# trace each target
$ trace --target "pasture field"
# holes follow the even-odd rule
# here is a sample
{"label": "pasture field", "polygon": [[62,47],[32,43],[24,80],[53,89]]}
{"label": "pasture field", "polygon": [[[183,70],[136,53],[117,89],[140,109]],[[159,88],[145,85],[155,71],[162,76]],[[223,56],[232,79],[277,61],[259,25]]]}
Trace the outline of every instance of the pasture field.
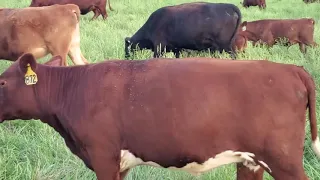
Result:
{"label": "pasture field", "polygon": [[[38,121],[12,121],[0,124],[0,180],[56,180],[60,179],[67,180],[85,180],[96,179],[95,174],[84,166],[81,160],[74,156],[66,146],[61,136],[50,127]],[[91,12],[85,16],[81,16],[81,50],[90,63],[101,61],[105,59],[124,59],[124,38],[133,35],[144,23],[153,11],[163,6],[178,4],[186,2],[192,2],[189,0],[111,0],[111,5],[116,11],[110,11],[107,9],[109,16],[107,20],[103,21],[101,16],[95,21],[89,21],[94,14]],[[320,4],[312,4],[306,5],[300,0],[267,0],[267,8],[259,11],[258,7],[243,8],[240,3],[241,0],[206,0],[209,2],[226,2],[236,4],[240,9],[243,15],[242,20],[255,20],[269,18],[291,18],[312,17],[316,20],[315,35],[315,41],[320,45]],[[308,48],[306,56],[301,54],[297,45],[287,48],[276,45],[268,51],[265,47],[253,47],[249,42],[247,52],[239,55],[239,59],[267,59],[271,61],[286,63],[292,63],[304,66],[313,76],[319,90],[320,80],[320,47],[316,49]],[[235,180],[235,165],[228,165],[196,177],[184,172],[142,166],[134,168],[128,175],[127,180],[191,180],[196,179],[207,180],[211,179],[222,180]],[[306,127],[306,135],[304,161],[304,166],[309,177],[313,180],[320,180],[320,160],[315,155],[311,149],[311,145],[309,127],[309,120]],[[0,0],[0,7],[20,8],[28,6],[32,0]],[[145,51],[136,55],[136,59],[146,59],[153,56],[150,51]],[[317,111],[318,123],[320,123],[320,93],[317,93]],[[0,61],[0,73],[12,63],[8,61]],[[211,56],[207,53],[193,53],[192,56]],[[41,59],[40,63],[49,59],[50,55]],[[230,58],[226,53],[219,56],[225,58]],[[172,53],[167,53],[166,57],[174,57]],[[265,173],[265,179],[271,179],[270,176]],[[201,87],[199,87],[199,93],[201,93]]]}

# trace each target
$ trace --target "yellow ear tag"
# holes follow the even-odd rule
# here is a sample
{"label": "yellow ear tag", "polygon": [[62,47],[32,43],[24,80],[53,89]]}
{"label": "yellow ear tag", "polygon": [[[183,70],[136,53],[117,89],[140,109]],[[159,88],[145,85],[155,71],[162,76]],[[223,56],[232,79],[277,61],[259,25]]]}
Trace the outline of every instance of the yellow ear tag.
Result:
{"label": "yellow ear tag", "polygon": [[31,69],[30,64],[27,64],[27,71],[25,75],[25,84],[28,85],[33,85],[37,83],[38,81],[37,74]]}

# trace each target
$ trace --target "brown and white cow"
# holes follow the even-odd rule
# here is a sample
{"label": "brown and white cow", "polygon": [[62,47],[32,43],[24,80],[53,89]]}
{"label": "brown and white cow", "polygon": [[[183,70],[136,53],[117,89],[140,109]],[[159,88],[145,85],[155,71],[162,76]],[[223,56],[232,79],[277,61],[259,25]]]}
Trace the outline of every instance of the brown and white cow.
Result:
{"label": "brown and white cow", "polygon": [[84,15],[92,11],[94,12],[94,15],[91,20],[97,19],[96,18],[100,15],[102,15],[103,19],[107,19],[108,15],[106,9],[106,5],[107,1],[108,3],[109,8],[112,12],[113,10],[110,4],[110,0],[32,0],[30,7],[35,7],[48,6],[56,4],[62,4],[60,5],[67,4],[76,4],[80,9],[82,15]]}
{"label": "brown and white cow", "polygon": [[[38,64],[31,54],[24,54],[0,75],[0,121],[20,119],[39,119],[53,127],[65,140],[66,144],[74,154],[83,160],[87,167],[94,170],[99,180],[122,180],[130,168],[140,165],[145,165],[184,170],[193,174],[198,174],[226,164],[239,163],[238,180],[248,180],[244,167],[255,171],[262,167],[277,180],[304,180],[308,179],[303,168],[303,147],[305,138],[306,108],[309,108],[309,118],[314,152],[320,156],[320,147],[318,135],[316,115],[315,85],[312,76],[301,67],[261,60],[247,60],[237,61],[205,58],[155,59],[139,61],[125,60],[112,60],[99,63],[79,66],[59,67]],[[53,61],[61,61],[60,56],[55,56]]]}
{"label": "brown and white cow", "polygon": [[273,46],[277,41],[277,40],[285,38],[288,40],[287,47],[295,44],[299,44],[301,52],[305,53],[306,49],[305,45],[310,46],[317,46],[317,44],[314,40],[314,28],[315,22],[313,18],[302,18],[300,19],[266,19],[248,22],[246,21],[242,22],[239,28],[241,28],[240,34],[241,34],[247,37],[249,41],[253,41],[253,46],[257,43],[265,43],[269,47]]}
{"label": "brown and white cow", "polygon": [[80,11],[77,5],[69,4],[67,5],[58,5],[43,7],[11,8],[4,8],[0,9],[0,59],[4,59],[14,61],[18,59],[18,57],[24,53],[31,53],[38,59],[50,54],[54,56],[59,54],[63,59],[63,65],[67,65],[67,56],[68,54],[74,64],[78,65],[89,64],[82,54],[80,48],[80,36],[79,21]]}
{"label": "brown and white cow", "polygon": [[243,6],[243,7],[247,8],[251,6],[257,6],[261,9],[265,9],[266,7],[266,0],[243,0],[242,4]]}

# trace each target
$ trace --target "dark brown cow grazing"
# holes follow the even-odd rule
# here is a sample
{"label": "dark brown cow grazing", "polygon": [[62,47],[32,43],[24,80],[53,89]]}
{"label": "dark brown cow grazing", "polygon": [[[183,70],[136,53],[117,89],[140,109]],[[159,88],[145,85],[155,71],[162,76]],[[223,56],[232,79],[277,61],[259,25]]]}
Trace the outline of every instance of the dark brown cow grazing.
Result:
{"label": "dark brown cow grazing", "polygon": [[68,54],[74,64],[78,65],[89,64],[83,56],[80,49],[80,36],[79,23],[80,9],[75,5],[69,4],[67,5],[57,5],[45,7],[33,7],[10,9],[12,8],[4,8],[0,9],[0,59],[4,59],[13,61],[17,60],[19,56],[26,52],[31,53],[38,59],[43,57],[49,54],[62,56],[63,60],[61,65],[67,66],[67,56]]}
{"label": "dark brown cow grazing", "polygon": [[246,36],[240,34],[236,34],[235,40],[233,44],[232,48],[238,52],[244,52],[247,47],[247,40]]}
{"label": "dark brown cow grazing", "polygon": [[314,27],[315,23],[314,19],[310,18],[303,18],[299,19],[267,19],[248,22],[244,21],[240,26],[242,30],[240,33],[248,38],[249,41],[253,41],[253,46],[258,42],[266,43],[270,47],[274,45],[280,38],[286,38],[288,41],[287,46],[290,46],[294,44],[299,44],[301,53],[306,53],[306,49],[305,45],[312,46],[317,46],[317,43],[314,42]]}
{"label": "dark brown cow grazing", "polygon": [[[88,168],[94,170],[99,180],[122,180],[129,169],[142,164],[173,169],[181,169],[194,174],[202,173],[225,164],[237,163],[252,170],[258,170],[261,166],[277,180],[307,180],[302,162],[305,133],[306,108],[309,108],[309,118],[314,152],[320,156],[320,146],[317,132],[315,85],[311,76],[302,67],[265,61],[244,60],[238,61],[203,58],[165,59],[156,59],[140,61],[124,60],[105,61],[101,63],[66,67],[56,67],[38,64],[31,54],[24,54],[6,70],[0,76],[0,121],[20,119],[39,119],[53,127],[61,135],[72,152],[84,161]],[[247,173],[240,168],[238,180],[245,180]],[[57,55],[55,61],[62,61]]]}
{"label": "dark brown cow grazing", "polygon": [[320,0],[304,0],[302,1],[308,4],[309,3],[316,3],[314,2],[320,3]]}
{"label": "dark brown cow grazing", "polygon": [[107,1],[108,1],[108,5],[110,10],[113,11],[112,7],[110,5],[110,0],[36,0],[32,0],[30,7],[35,7],[48,6],[56,4],[62,4],[60,5],[67,4],[75,4],[79,6],[82,16],[92,11],[94,12],[94,15],[91,20],[97,19],[96,18],[100,15],[102,15],[103,19],[107,19],[108,15],[106,9],[106,5]]}
{"label": "dark brown cow grazing", "polygon": [[261,9],[265,9],[266,7],[266,1],[264,0],[243,0],[243,4],[242,2],[243,7],[247,8],[251,6],[257,6]]}

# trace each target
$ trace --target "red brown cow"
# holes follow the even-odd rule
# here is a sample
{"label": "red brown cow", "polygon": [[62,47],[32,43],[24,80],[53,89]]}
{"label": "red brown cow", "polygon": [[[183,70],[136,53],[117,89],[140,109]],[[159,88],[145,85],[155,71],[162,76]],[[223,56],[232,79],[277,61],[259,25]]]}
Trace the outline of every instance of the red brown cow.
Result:
{"label": "red brown cow", "polygon": [[238,27],[242,29],[241,34],[247,37],[249,41],[253,41],[254,46],[257,42],[261,42],[266,44],[270,47],[274,45],[278,39],[285,38],[289,41],[286,45],[290,46],[295,44],[299,44],[300,50],[302,53],[306,53],[306,49],[305,45],[310,46],[317,46],[317,44],[314,40],[314,27],[315,23],[314,19],[310,18],[303,18],[299,19],[268,19],[253,21],[249,22],[245,21]]}
{"label": "red brown cow", "polygon": [[69,55],[74,64],[79,65],[87,64],[88,62],[83,56],[80,49],[80,38],[79,21],[80,11],[77,5],[69,4],[67,5],[57,5],[45,7],[37,7],[17,8],[13,9],[9,8],[4,8],[0,9],[0,59],[4,59],[14,61],[18,59],[18,57],[24,53],[32,53],[37,59],[45,56],[49,54],[62,56],[63,60],[61,65],[67,65],[67,56]]}
{"label": "red brown cow", "polygon": [[56,4],[62,4],[60,5],[67,4],[75,4],[79,6],[81,13],[81,15],[84,15],[92,11],[94,12],[94,15],[91,20],[97,19],[96,18],[100,15],[102,15],[103,19],[106,19],[108,16],[106,9],[106,3],[108,2],[109,9],[112,11],[113,11],[112,7],[110,5],[110,0],[32,0],[30,7],[35,7],[48,6]]}
{"label": "red brown cow", "polygon": [[[316,154],[320,156],[320,147],[318,135],[316,115],[315,85],[309,73],[299,66],[260,60],[245,60],[239,61],[204,58],[164,59],[154,59],[141,61],[123,60],[114,60],[79,66],[57,67],[38,64],[31,54],[24,54],[0,75],[0,121],[20,119],[39,119],[53,127],[61,135],[72,152],[84,161],[87,167],[95,171],[98,180],[122,180],[130,168],[140,165],[145,165],[184,170],[193,174],[198,174],[226,164],[235,163],[255,171],[262,167],[277,180],[308,180],[303,167],[303,149],[305,137],[306,108],[309,108],[309,119],[311,130],[312,146]],[[242,176],[237,180],[248,180]],[[56,61],[62,60],[56,55]],[[243,169],[239,169],[240,176]]]}
{"label": "red brown cow", "polygon": [[243,4],[242,2],[243,7],[247,8],[251,6],[257,6],[261,9],[265,9],[266,7],[266,1],[264,0],[243,0]]}
{"label": "red brown cow", "polygon": [[232,47],[235,51],[240,52],[245,52],[245,50],[247,47],[247,40],[246,36],[245,36],[241,34],[236,34],[234,42]]}

